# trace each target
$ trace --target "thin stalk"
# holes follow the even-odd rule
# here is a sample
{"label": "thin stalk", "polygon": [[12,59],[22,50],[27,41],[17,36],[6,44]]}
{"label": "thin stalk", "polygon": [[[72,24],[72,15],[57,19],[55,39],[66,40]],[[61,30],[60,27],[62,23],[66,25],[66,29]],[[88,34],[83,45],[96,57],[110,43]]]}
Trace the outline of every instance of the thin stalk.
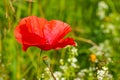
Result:
{"label": "thin stalk", "polygon": [[32,1],[29,1],[29,2],[28,6],[29,4],[28,15],[31,15],[32,11]]}
{"label": "thin stalk", "polygon": [[39,80],[40,78],[40,64],[41,60],[42,50],[41,50],[39,55],[38,56],[38,61],[37,65],[38,63],[37,68],[37,79]]}
{"label": "thin stalk", "polygon": [[51,68],[49,67],[51,66],[46,66],[48,67],[51,74],[54,80],[56,80],[56,79],[53,73]]}
{"label": "thin stalk", "polygon": [[52,71],[51,67],[49,63],[49,60],[47,56],[44,56],[43,59],[44,64],[46,65],[50,72],[52,77],[53,77],[54,80],[56,80],[56,79]]}

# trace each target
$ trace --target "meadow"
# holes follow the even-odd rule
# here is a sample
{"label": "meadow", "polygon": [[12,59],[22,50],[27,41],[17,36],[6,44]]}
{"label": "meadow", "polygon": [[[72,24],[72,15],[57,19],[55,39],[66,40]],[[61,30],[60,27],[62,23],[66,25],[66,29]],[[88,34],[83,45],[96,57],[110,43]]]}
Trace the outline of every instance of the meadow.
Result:
{"label": "meadow", "polygon": [[[120,1],[118,0],[0,0],[0,80],[56,80],[69,80],[120,80]],[[22,48],[21,44],[16,41],[14,34],[14,30],[17,25],[22,18],[32,15],[36,16],[38,17],[47,19],[48,21],[53,20],[59,20],[69,24],[71,26],[72,30],[67,36],[72,38],[76,41],[76,46],[67,46],[59,50],[54,50],[54,49],[46,51],[44,51],[39,48],[35,47],[31,47],[26,50],[28,51],[23,51]]]}

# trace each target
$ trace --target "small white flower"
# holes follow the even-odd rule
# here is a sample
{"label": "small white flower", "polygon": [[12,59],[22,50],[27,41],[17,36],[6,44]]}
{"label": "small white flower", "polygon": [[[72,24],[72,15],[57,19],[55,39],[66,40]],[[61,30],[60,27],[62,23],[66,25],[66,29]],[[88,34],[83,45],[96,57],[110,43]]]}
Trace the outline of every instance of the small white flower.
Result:
{"label": "small white flower", "polygon": [[77,50],[74,46],[71,50],[72,54],[78,55],[77,54]]}
{"label": "small white flower", "polygon": [[108,71],[108,68],[104,66],[104,67],[101,68],[106,71],[107,69]]}
{"label": "small white flower", "polygon": [[45,72],[48,74],[50,74],[49,68],[45,68]]}
{"label": "small white flower", "polygon": [[68,62],[73,62],[73,63],[77,62],[77,59],[74,57],[70,58],[68,58]]}
{"label": "small white flower", "polygon": [[101,1],[98,3],[98,7],[101,9],[108,9],[108,5],[103,1]]}
{"label": "small white flower", "polygon": [[78,76],[83,77],[85,76],[85,73],[81,72],[80,73],[79,71]]}
{"label": "small white flower", "polygon": [[61,69],[65,71],[65,69],[66,71],[68,67],[64,65],[65,66],[60,66]]}
{"label": "small white flower", "polygon": [[101,20],[102,19],[105,17],[105,11],[101,11],[103,10],[99,11],[98,10],[97,14]]}
{"label": "small white flower", "polygon": [[87,70],[89,69],[82,69],[81,72],[85,72],[84,73],[89,71]]}
{"label": "small white flower", "polygon": [[112,30],[116,27],[111,23],[110,23],[106,26],[111,30]]}
{"label": "small white flower", "polygon": [[77,60],[74,56],[72,59],[73,64],[74,63],[78,61]]}
{"label": "small white flower", "polygon": [[103,77],[99,76],[99,78],[97,75],[98,80],[103,80]]}
{"label": "small white flower", "polygon": [[54,76],[59,79],[60,77],[61,79],[62,73],[58,71],[57,71],[55,73],[54,71]]}
{"label": "small white flower", "polygon": [[71,60],[72,59],[68,58],[68,62],[71,62]]}
{"label": "small white flower", "polygon": [[71,63],[71,66],[75,68],[78,66],[74,63]]}
{"label": "small white flower", "polygon": [[112,62],[112,60],[109,56],[107,59],[108,62]]}
{"label": "small white flower", "polygon": [[98,70],[97,73],[99,76],[104,76],[105,72],[104,70]]}
{"label": "small white flower", "polygon": [[108,6],[104,1],[100,1],[98,4],[98,10],[97,14],[100,19],[103,19],[105,16],[105,10],[109,9],[108,8]]}
{"label": "small white flower", "polygon": [[97,56],[102,55],[102,52],[101,51],[97,51],[96,54]]}
{"label": "small white flower", "polygon": [[80,78],[76,78],[73,80],[82,80]]}
{"label": "small white flower", "polygon": [[49,68],[45,68],[45,71],[49,71]]}
{"label": "small white flower", "polygon": [[63,76],[61,79],[62,80],[66,80]]}

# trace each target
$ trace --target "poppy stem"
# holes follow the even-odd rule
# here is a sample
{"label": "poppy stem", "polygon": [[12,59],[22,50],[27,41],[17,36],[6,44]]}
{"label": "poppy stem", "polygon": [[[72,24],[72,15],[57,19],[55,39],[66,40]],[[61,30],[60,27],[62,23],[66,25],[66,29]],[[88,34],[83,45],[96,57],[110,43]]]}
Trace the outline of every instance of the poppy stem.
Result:
{"label": "poppy stem", "polygon": [[39,80],[40,78],[40,68],[41,60],[42,50],[41,50],[39,55],[38,58],[37,71],[37,79]]}
{"label": "poppy stem", "polygon": [[50,66],[46,66],[48,67],[51,74],[54,80],[56,80],[55,76],[54,75]]}
{"label": "poppy stem", "polygon": [[52,71],[51,67],[49,63],[49,60],[47,56],[44,56],[43,59],[44,64],[47,66],[50,72],[52,77],[53,77],[54,80],[56,80],[56,79]]}

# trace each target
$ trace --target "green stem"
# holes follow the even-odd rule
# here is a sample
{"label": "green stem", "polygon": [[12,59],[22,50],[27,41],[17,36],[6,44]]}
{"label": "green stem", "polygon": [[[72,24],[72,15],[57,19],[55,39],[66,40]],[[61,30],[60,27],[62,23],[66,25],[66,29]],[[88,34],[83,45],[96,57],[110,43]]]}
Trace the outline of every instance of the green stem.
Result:
{"label": "green stem", "polygon": [[51,67],[49,63],[50,63],[48,57],[46,56],[44,56],[43,59],[44,64],[47,66],[50,72],[52,77],[53,77],[54,80],[56,80],[56,79],[52,71]]}
{"label": "green stem", "polygon": [[54,75],[50,66],[46,66],[48,67],[51,74],[54,80],[56,80],[55,76]]}
{"label": "green stem", "polygon": [[40,78],[40,67],[41,59],[42,51],[41,49],[39,56],[38,54],[38,59],[37,72],[37,79],[39,80]]}

